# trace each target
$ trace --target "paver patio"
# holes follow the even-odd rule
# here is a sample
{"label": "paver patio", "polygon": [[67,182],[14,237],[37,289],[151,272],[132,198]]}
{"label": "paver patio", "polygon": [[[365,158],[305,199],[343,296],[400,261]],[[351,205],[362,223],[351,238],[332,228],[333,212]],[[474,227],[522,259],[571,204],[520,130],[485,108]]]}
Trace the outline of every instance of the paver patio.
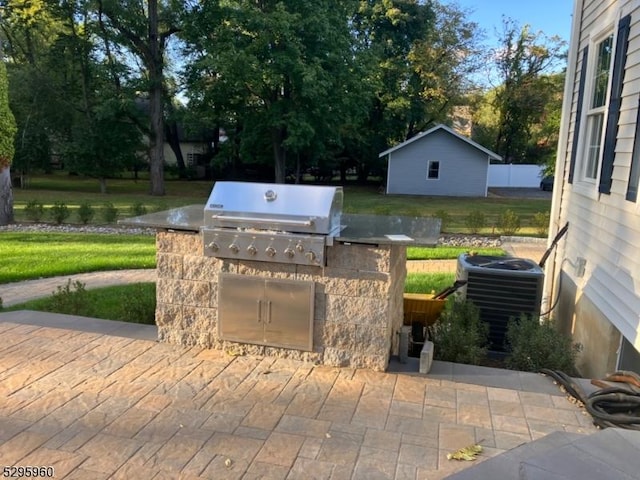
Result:
{"label": "paver patio", "polygon": [[486,386],[485,370],[458,369],[450,364],[437,364],[428,376],[315,366],[292,360],[231,355],[221,351],[175,346],[119,334],[111,327],[107,334],[98,328],[70,328],[71,322],[57,322],[65,329],[11,321],[15,314],[0,314],[0,456],[1,465],[55,466],[55,478],[81,479],[132,478],[177,479],[439,479],[474,463],[447,461],[446,454],[477,441],[485,448],[479,461],[554,431],[594,433],[589,417],[564,397],[549,379],[530,374],[494,376],[497,386]]}

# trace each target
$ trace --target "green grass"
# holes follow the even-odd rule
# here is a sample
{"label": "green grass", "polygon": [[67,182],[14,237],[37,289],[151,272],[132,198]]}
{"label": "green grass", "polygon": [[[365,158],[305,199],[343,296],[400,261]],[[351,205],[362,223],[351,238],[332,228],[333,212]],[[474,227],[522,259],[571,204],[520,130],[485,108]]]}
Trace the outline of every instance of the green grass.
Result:
{"label": "green grass", "polygon": [[350,186],[345,188],[344,201],[344,212],[349,213],[418,216],[430,217],[440,210],[447,212],[451,220],[445,231],[451,233],[469,233],[465,223],[466,217],[471,211],[476,210],[483,212],[487,219],[487,226],[478,233],[485,235],[496,235],[500,233],[495,226],[498,218],[503,212],[509,209],[521,217],[521,229],[517,234],[537,236],[536,228],[532,224],[533,217],[538,212],[546,212],[550,210],[551,199],[506,198],[502,197],[430,197],[411,195],[384,195],[377,193],[374,188]]}
{"label": "green grass", "polygon": [[0,232],[0,284],[42,277],[49,277],[79,273],[97,271],[155,267],[155,240],[154,236],[136,235],[90,234],[78,233],[28,233]]}
{"label": "green grass", "polygon": [[405,293],[421,293],[426,294],[438,292],[452,285],[455,280],[455,273],[408,273],[405,282]]}
{"label": "green grass", "polygon": [[[82,316],[135,323],[154,324],[155,294],[155,283],[139,283],[86,290],[81,293],[82,297],[81,301],[73,302],[79,306],[71,311],[67,308],[71,302],[62,300],[54,301],[55,295],[27,302],[0,310],[5,311],[30,310],[57,313],[69,313]],[[74,295],[78,292],[72,289],[70,295]]]}
{"label": "green grass", "polygon": [[[70,223],[78,223],[77,208],[84,202],[89,202],[97,211],[92,223],[102,223],[100,211],[105,202],[112,202],[119,212],[119,218],[130,216],[129,209],[138,202],[150,212],[194,204],[205,204],[213,185],[213,181],[187,181],[165,180],[166,195],[162,197],[148,196],[149,184],[146,178],[136,181],[129,177],[107,180],[108,194],[100,194],[97,180],[78,176],[70,176],[63,171],[54,174],[29,176],[26,189],[14,188],[14,208],[16,221],[27,221],[24,208],[29,201],[37,200],[48,209],[57,201],[64,201],[71,211]],[[539,212],[548,212],[550,208],[550,199],[533,199],[493,197],[430,197],[410,195],[380,195],[375,186],[360,186],[346,185],[344,189],[344,213],[351,213],[432,217],[437,211],[446,211],[451,220],[445,231],[452,233],[468,233],[465,223],[466,216],[473,210],[483,211],[487,219],[487,226],[478,233],[486,235],[500,234],[494,226],[500,214],[509,209],[520,215],[522,227],[518,234],[536,236],[537,232],[532,223],[534,215]]]}
{"label": "green grass", "polygon": [[407,247],[407,260],[438,260],[457,259],[460,254],[472,251],[480,255],[503,256],[506,254],[501,248],[484,248],[458,247],[436,246],[438,247]]}

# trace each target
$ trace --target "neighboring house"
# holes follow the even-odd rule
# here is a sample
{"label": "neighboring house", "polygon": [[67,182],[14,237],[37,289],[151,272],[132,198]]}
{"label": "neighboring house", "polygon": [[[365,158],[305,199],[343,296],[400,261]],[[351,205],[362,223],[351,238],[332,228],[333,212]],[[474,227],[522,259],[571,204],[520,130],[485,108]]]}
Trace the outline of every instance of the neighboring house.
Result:
{"label": "neighboring house", "polygon": [[400,194],[446,196],[486,196],[488,185],[488,169],[490,160],[501,160],[501,157],[444,125],[437,126],[379,154],[379,158],[386,156],[388,164],[386,194]]}
{"label": "neighboring house", "polygon": [[559,242],[557,251],[547,264],[545,298],[548,308],[553,308],[552,317],[584,347],[577,366],[583,375],[597,378],[616,369],[640,370],[640,199],[638,193],[640,171],[640,0],[576,0],[574,10],[551,215],[550,239],[569,221],[568,235]]}

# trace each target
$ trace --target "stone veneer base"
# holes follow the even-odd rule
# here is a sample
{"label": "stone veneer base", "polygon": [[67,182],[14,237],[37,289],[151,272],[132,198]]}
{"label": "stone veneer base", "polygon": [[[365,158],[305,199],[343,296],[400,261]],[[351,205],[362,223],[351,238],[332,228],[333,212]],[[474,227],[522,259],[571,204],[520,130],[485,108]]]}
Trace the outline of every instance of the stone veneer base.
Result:
{"label": "stone veneer base", "polygon": [[[390,356],[398,354],[398,333],[402,326],[404,282],[406,275],[406,247],[398,245],[372,245],[336,243],[327,249],[326,267],[321,267],[217,258],[204,256],[201,234],[196,232],[158,231],[156,236],[157,256],[157,296],[156,319],[160,341],[184,345],[195,345],[223,350],[236,354],[254,354],[297,359],[325,365],[386,370]],[[261,277],[311,281],[315,282],[313,349],[309,352],[274,347],[222,341],[217,333],[218,275],[222,272]]]}

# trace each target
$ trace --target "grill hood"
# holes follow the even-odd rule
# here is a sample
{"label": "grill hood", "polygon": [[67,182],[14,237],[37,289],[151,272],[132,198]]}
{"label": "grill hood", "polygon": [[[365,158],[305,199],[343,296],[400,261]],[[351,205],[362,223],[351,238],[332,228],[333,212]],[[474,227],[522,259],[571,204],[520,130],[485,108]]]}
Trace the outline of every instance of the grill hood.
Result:
{"label": "grill hood", "polygon": [[339,232],[343,200],[342,187],[328,186],[290,185],[278,184],[222,181],[215,183],[205,207],[205,227],[214,228],[222,227],[231,228],[273,230],[301,233],[335,235]]}

